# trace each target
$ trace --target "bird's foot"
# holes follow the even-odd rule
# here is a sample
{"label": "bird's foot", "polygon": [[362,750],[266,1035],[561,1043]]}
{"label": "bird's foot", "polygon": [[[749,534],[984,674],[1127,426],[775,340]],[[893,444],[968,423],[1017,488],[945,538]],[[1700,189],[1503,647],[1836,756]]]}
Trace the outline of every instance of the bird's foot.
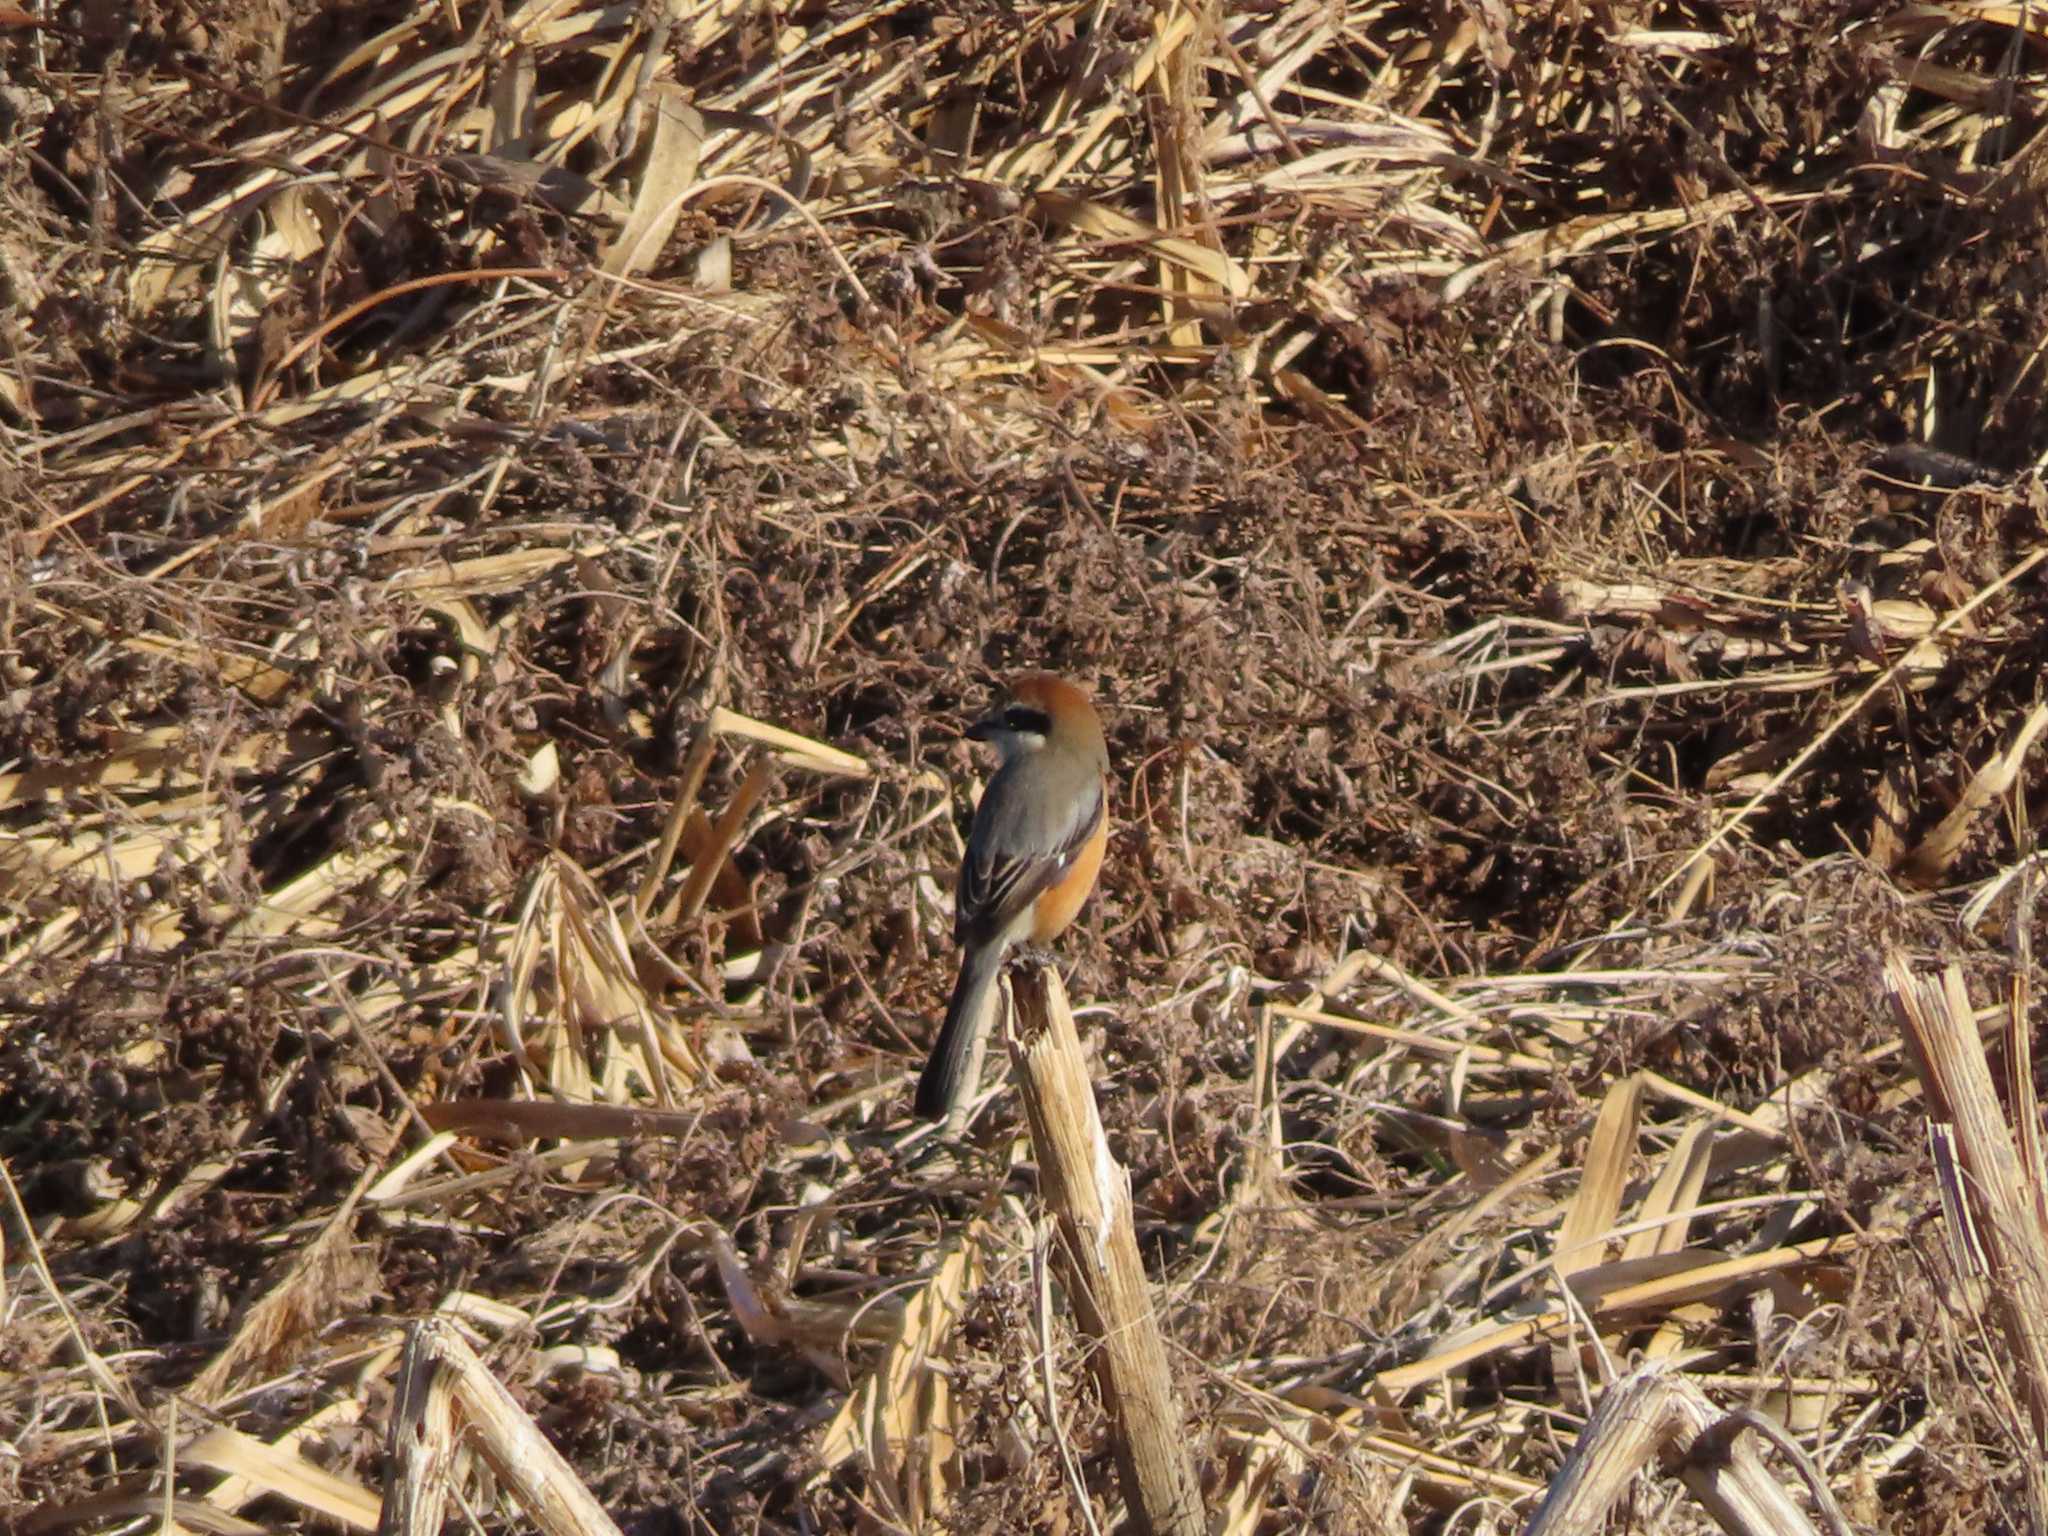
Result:
{"label": "bird's foot", "polygon": [[1056,954],[1049,945],[1026,941],[1015,944],[1010,951],[1007,964],[1018,967],[1033,966],[1043,968],[1052,968],[1056,966]]}

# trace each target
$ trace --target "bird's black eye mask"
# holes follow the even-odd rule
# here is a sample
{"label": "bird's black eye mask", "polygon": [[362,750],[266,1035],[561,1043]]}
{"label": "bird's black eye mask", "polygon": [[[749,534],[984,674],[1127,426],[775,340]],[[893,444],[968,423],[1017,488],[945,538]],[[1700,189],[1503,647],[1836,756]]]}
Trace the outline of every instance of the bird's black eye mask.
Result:
{"label": "bird's black eye mask", "polygon": [[1024,705],[1012,705],[999,713],[976,723],[967,733],[970,739],[987,740],[997,729],[1016,734],[1034,734],[1042,737],[1049,734],[1051,722],[1047,712]]}

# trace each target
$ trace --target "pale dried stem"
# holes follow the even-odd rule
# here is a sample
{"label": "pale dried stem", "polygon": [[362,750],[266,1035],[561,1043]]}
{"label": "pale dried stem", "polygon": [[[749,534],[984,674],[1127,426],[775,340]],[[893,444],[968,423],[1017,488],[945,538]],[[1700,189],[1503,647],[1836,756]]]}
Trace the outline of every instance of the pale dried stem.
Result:
{"label": "pale dried stem", "polygon": [[541,1530],[552,1536],[619,1536],[617,1526],[509,1392],[446,1319],[436,1317],[417,1324],[405,1350],[387,1445],[388,1476],[380,1536],[428,1536],[441,1530],[450,1474],[460,1444],[456,1424]]}
{"label": "pale dried stem", "polygon": [[1059,1220],[1069,1291],[1079,1327],[1096,1344],[1092,1360],[1106,1405],[1117,1425],[1116,1454],[1126,1499],[1139,1532],[1200,1536],[1206,1527],[1184,1419],[1176,1400],[1164,1346],[1133,1228],[1128,1176],[1111,1154],[1097,1111],[1087,1066],[1061,983],[1053,970],[1040,966],[1026,968],[1015,983],[1017,1077],[1041,1173],[1041,1194]]}
{"label": "pale dried stem", "polygon": [[[1746,1417],[1724,1417],[1696,1384],[1658,1364],[1640,1369],[1614,1384],[1603,1396],[1522,1536],[1585,1536],[1608,1529],[1610,1510],[1625,1494],[1632,1480],[1655,1460],[1673,1463],[1692,1494],[1730,1536],[1818,1536],[1817,1529],[1739,1431],[1750,1423]],[[1833,1502],[1818,1488],[1825,1508]]]}
{"label": "pale dried stem", "polygon": [[[2002,1106],[1960,967],[1951,963],[1938,978],[1914,973],[1903,954],[1888,954],[1883,981],[1906,1038],[1908,1054],[1925,1087],[1930,1120],[1952,1134],[1964,1174],[1964,1202],[1958,1212],[1974,1229],[1956,1233],[1956,1253],[1981,1255],[1983,1291],[1967,1285],[1959,1291],[1966,1307],[1972,1294],[1987,1294],[2007,1346],[1999,1358],[2026,1419],[2012,1428],[2022,1439],[2033,1530],[2048,1530],[2048,1220],[2044,1220],[2044,1195],[2023,1160]],[[2008,1048],[2026,1055],[2024,1028],[2010,1039]]]}

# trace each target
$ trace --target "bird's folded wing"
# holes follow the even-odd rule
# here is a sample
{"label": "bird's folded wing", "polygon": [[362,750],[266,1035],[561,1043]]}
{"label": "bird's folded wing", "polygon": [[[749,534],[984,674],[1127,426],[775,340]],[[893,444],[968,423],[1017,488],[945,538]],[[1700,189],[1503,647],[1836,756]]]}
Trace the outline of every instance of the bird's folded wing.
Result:
{"label": "bird's folded wing", "polygon": [[972,849],[961,870],[956,902],[956,938],[963,941],[973,932],[1000,933],[1070,869],[1079,853],[1093,835],[1106,812],[1100,788],[1082,804],[1083,813],[1059,831],[1052,845],[1023,850],[1000,845]]}

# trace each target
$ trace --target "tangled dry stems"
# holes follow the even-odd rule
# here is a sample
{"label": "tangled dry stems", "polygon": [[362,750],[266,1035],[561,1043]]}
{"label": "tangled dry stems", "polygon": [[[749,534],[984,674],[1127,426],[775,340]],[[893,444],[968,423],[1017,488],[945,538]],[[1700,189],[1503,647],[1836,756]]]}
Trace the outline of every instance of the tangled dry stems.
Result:
{"label": "tangled dry stems", "polygon": [[946,885],[968,755],[953,737],[991,672],[1044,663],[1089,676],[1112,707],[1120,822],[1106,889],[1072,955],[1199,1450],[1224,1528],[1469,1529],[1543,1489],[1599,1386],[1591,1341],[1676,1362],[1716,1399],[1781,1409],[1866,1528],[1971,1531],[2020,1525],[2029,1442],[1935,1228],[1916,1095],[1877,987],[1885,947],[1962,958],[1995,997],[2027,932],[2042,622],[2039,43],[2022,8],[1422,6],[567,9],[140,13],[126,33],[19,25],[8,33],[6,567],[0,586],[0,1156],[13,1174],[0,1480],[59,1523],[143,1497],[171,1461],[183,1495],[282,1526],[307,1518],[293,1494],[166,1450],[168,1427],[233,1429],[369,1487],[402,1323],[437,1309],[465,1320],[608,1507],[719,1529],[841,1529],[939,1511],[958,1530],[1111,1518],[1109,1435],[1046,1277],[1007,1096],[945,1156],[903,1122],[904,1083],[947,986]]}

